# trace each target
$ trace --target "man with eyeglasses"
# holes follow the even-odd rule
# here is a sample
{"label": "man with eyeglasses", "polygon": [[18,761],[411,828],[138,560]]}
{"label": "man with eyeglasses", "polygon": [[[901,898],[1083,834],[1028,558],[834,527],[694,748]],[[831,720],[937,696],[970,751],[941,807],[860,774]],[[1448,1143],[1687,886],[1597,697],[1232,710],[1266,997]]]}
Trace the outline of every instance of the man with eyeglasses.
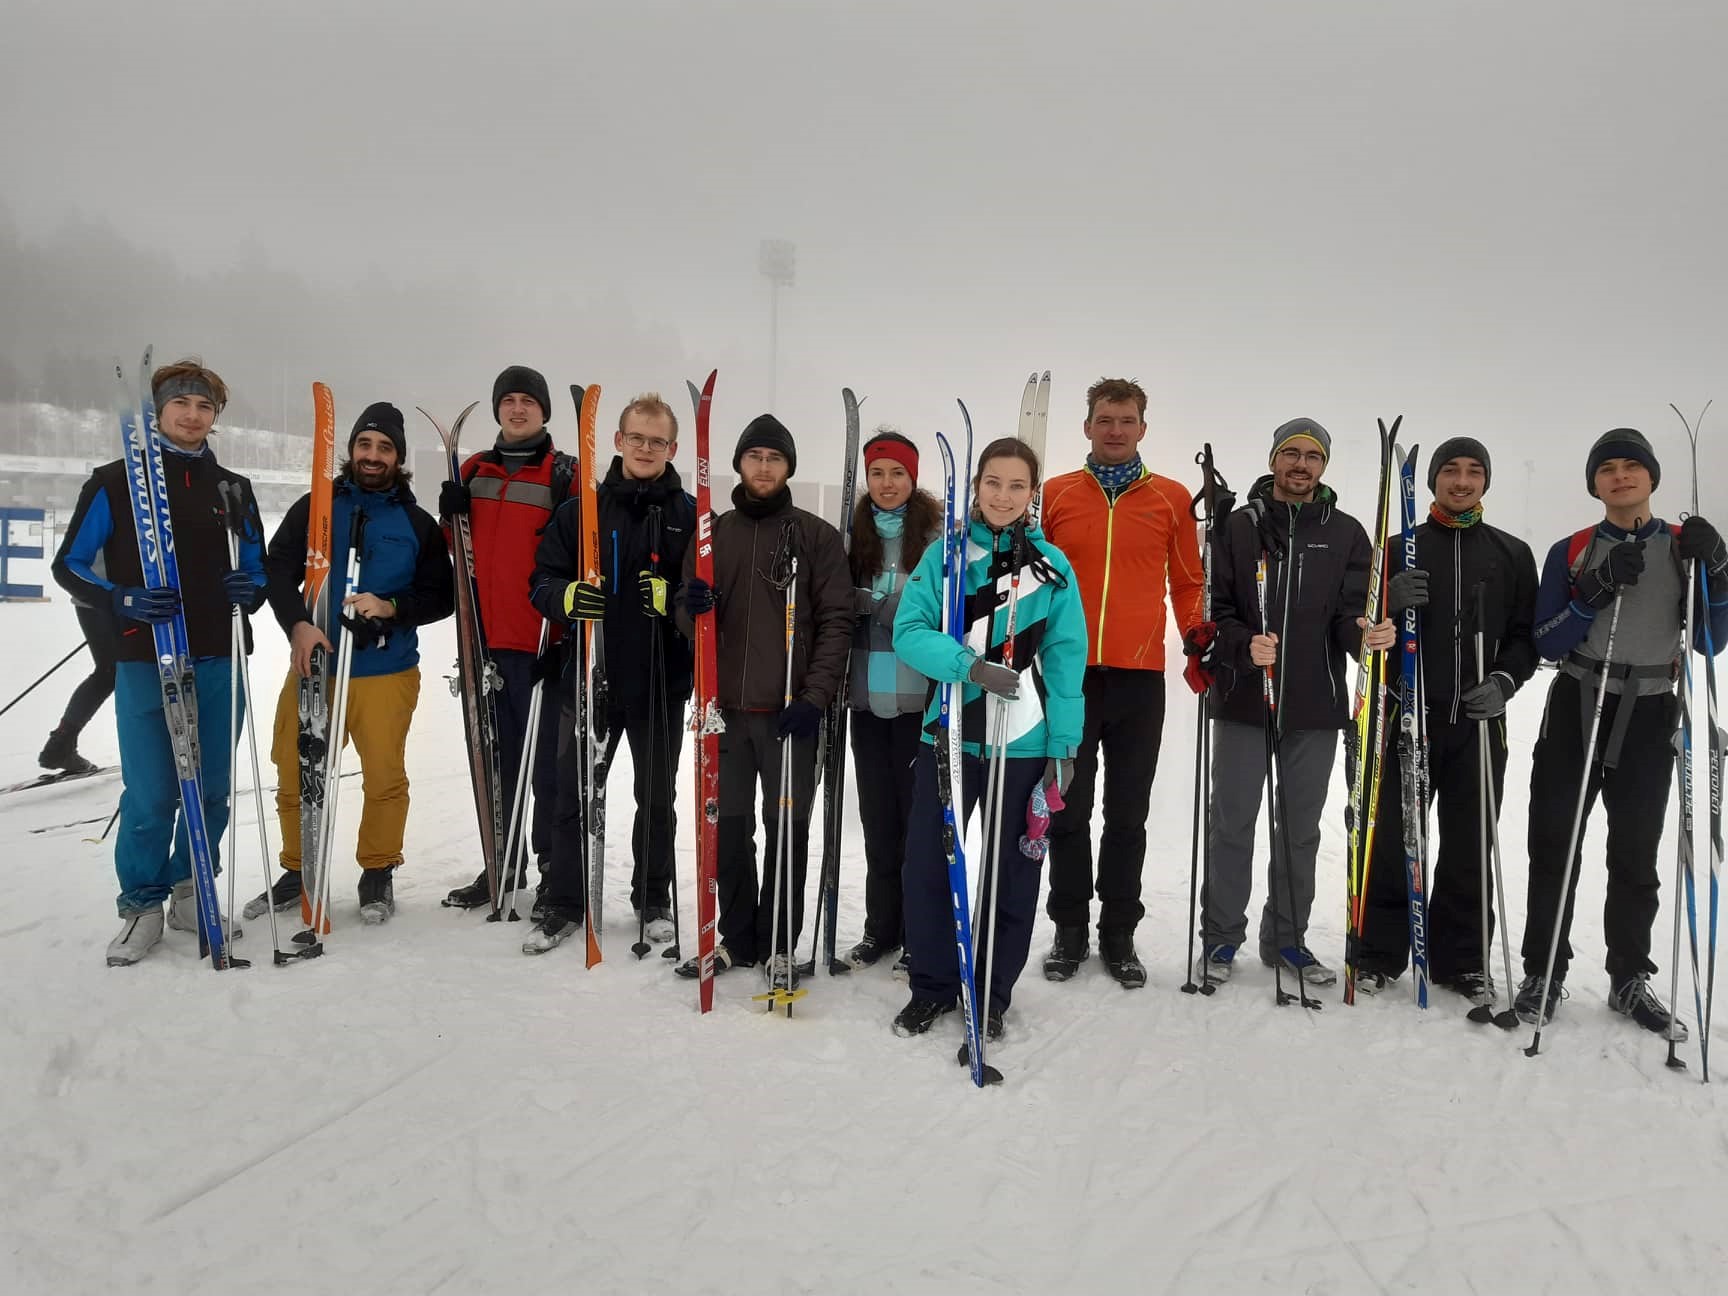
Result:
{"label": "man with eyeglasses", "polygon": [[[815,771],[815,742],[821,718],[846,673],[855,618],[855,593],[839,531],[819,517],[793,506],[788,480],[796,468],[796,449],[790,432],[774,416],[764,413],[743,429],[732,462],[741,479],[732,496],[734,507],[712,523],[714,585],[695,578],[694,549],[686,550],[676,613],[681,630],[693,635],[693,617],[714,610],[718,652],[717,687],[725,728],[720,738],[718,853],[719,935],[714,972],[764,963],[771,987],[792,990],[796,980],[782,924],[776,932],[774,908],[781,764],[786,759],[791,780],[791,910],[794,942],[801,924]],[[758,785],[765,813],[764,870],[757,890],[754,792]],[[794,640],[788,673],[785,625],[789,585],[795,601]],[[682,976],[697,976],[697,959],[677,968]]]}
{"label": "man with eyeglasses", "polygon": [[[1255,830],[1266,792],[1266,669],[1271,668],[1278,742],[1281,823],[1270,847],[1269,891],[1258,926],[1258,952],[1262,963],[1296,973],[1306,987],[1333,984],[1337,975],[1307,948],[1306,932],[1315,892],[1315,865],[1327,787],[1351,700],[1345,669],[1362,644],[1372,546],[1360,522],[1339,510],[1335,493],[1320,481],[1328,465],[1332,438],[1312,419],[1295,419],[1274,431],[1268,472],[1250,488],[1245,505],[1233,511],[1215,539],[1212,592],[1216,636],[1212,656],[1214,715],[1209,879],[1203,899],[1202,954],[1194,975],[1216,982],[1228,980],[1247,932],[1246,909],[1252,891]],[[1368,631],[1367,648],[1382,651],[1395,641],[1395,624],[1384,618]],[[1258,575],[1263,562],[1266,574],[1262,616]]]}
{"label": "man with eyeglasses", "polygon": [[[543,614],[530,602],[529,592],[538,541],[559,504],[579,494],[575,459],[556,450],[546,429],[551,413],[549,388],[541,372],[515,364],[497,375],[491,403],[500,429],[493,448],[470,456],[462,466],[460,482],[446,480],[440,490],[439,510],[445,521],[464,513],[470,520],[480,619],[487,654],[503,686],[494,696],[502,805],[513,804],[533,692],[560,661],[561,623],[555,619],[548,643],[548,663],[538,660]],[[551,699],[542,706],[534,767],[530,774],[535,803],[529,842],[543,875],[547,867],[557,789],[556,758],[559,706]],[[442,902],[447,907],[478,908],[492,901],[484,868],[471,883],[452,890]],[[536,900],[536,917],[545,885],[542,881]]]}
{"label": "man with eyeglasses", "polygon": [[[632,903],[647,940],[660,945],[672,939],[673,840],[676,826],[673,791],[686,704],[693,688],[691,647],[669,618],[671,589],[694,531],[695,504],[670,461],[676,453],[678,426],[674,411],[655,393],[635,397],[623,408],[614,437],[615,457],[598,491],[601,585],[587,582],[582,569],[580,509],[560,506],[538,544],[530,595],[533,605],[556,626],[603,621],[608,696],[606,768],[623,738],[629,741],[636,812],[630,840],[633,858]],[[585,754],[574,738],[574,691],[564,688],[565,721],[558,726],[557,799],[542,911],[522,948],[527,955],[547,952],[581,930],[587,900],[580,776]]]}

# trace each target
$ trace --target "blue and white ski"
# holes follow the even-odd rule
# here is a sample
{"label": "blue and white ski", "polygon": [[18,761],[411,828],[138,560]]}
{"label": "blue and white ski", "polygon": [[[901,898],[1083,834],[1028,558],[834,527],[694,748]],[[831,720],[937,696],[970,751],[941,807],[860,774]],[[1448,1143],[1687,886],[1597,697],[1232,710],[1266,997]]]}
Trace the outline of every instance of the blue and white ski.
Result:
{"label": "blue and white ski", "polygon": [[[940,731],[935,747],[938,794],[943,814],[943,832],[956,943],[966,1040],[960,1055],[977,1087],[1002,1081],[1001,1072],[986,1064],[984,1018],[977,995],[970,896],[964,847],[965,814],[962,719],[964,684],[944,683],[938,686]],[[939,433],[937,439],[944,466],[945,489],[942,630],[962,643],[965,637],[965,583],[970,511],[969,488],[972,451],[971,421],[963,403],[960,407],[966,426],[966,460],[957,464],[949,440]]]}

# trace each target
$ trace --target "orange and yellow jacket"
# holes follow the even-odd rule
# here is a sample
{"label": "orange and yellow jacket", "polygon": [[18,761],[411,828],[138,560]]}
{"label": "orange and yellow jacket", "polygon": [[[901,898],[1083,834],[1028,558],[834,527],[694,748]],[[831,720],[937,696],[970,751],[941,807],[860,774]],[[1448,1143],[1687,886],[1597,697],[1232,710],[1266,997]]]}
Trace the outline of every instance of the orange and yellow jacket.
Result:
{"label": "orange and yellow jacket", "polygon": [[1041,519],[1046,536],[1069,559],[1078,581],[1088,629],[1088,666],[1162,670],[1165,665],[1166,591],[1182,634],[1202,620],[1203,579],[1196,524],[1190,511],[1190,495],[1180,483],[1146,470],[1111,503],[1091,472],[1085,468],[1050,479],[1044,486]]}

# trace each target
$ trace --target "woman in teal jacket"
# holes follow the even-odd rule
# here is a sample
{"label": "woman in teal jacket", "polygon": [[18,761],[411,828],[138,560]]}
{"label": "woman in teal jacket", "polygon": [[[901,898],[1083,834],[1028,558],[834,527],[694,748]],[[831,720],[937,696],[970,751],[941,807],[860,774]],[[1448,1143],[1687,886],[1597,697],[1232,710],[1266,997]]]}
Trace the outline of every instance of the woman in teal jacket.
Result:
{"label": "woman in teal jacket", "polygon": [[[1000,438],[984,448],[973,485],[974,506],[966,551],[966,627],[963,645],[941,629],[942,545],[930,545],[905,587],[895,621],[894,648],[900,658],[930,680],[962,685],[963,801],[968,812],[979,799],[987,771],[986,739],[995,740],[995,698],[1006,701],[1006,743],[991,986],[987,989],[989,1039],[999,1038],[1014,985],[1026,962],[1036,915],[1042,863],[1021,850],[1033,788],[1053,782],[1065,791],[1082,733],[1086,630],[1082,605],[1069,562],[1026,517],[1040,478],[1037,456],[1017,438]],[[913,997],[893,1022],[896,1034],[919,1035],[957,1005],[960,983],[935,756],[939,703],[933,695],[925,714],[925,738],[918,755],[903,874],[905,935]],[[1017,570],[1012,666],[1003,663],[1010,593]],[[983,969],[991,932],[987,921],[975,935],[976,967]],[[983,860],[969,861],[971,877],[981,879]]]}

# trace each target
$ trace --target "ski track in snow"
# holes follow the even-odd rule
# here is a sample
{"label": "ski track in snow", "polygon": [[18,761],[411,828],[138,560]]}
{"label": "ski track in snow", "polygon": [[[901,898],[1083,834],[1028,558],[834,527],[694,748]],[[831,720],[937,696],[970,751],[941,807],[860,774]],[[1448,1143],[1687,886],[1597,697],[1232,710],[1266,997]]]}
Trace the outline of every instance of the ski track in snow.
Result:
{"label": "ski track in snow", "polygon": [[[1528,1032],[1468,1024],[1464,1000],[1438,990],[1426,1015],[1413,1009],[1408,980],[1350,1010],[1325,990],[1319,1014],[1272,1004],[1272,974],[1251,958],[1211,999],[1183,995],[1193,713],[1174,704],[1154,800],[1140,947],[1152,977],[1145,992],[1122,992],[1093,957],[1069,985],[1046,984],[1036,971],[1051,932],[1042,919],[995,1061],[1007,1083],[978,1093],[957,1064],[958,1016],[907,1042],[887,1030],[906,990],[881,969],[814,978],[790,1022],[763,1014],[753,971],[721,976],[709,1020],[665,959],[629,955],[627,768],[613,778],[606,963],[586,972],[579,941],[532,960],[516,948],[528,929],[438,907],[446,889],[473,876],[475,853],[457,706],[443,686],[452,640],[448,623],[423,631],[423,689],[408,748],[413,802],[396,918],[380,929],[358,923],[354,866],[336,861],[334,930],[322,960],[271,968],[268,920],[250,921],[237,949],[254,967],[213,977],[180,932],[133,970],[106,969],[101,956],[115,928],[111,844],[88,845],[112,809],[117,779],[80,782],[6,797],[0,817],[16,920],[0,930],[0,1116],[10,1165],[0,1189],[0,1281],[7,1292],[111,1290],[119,1273],[140,1293],[322,1290],[362,1292],[1098,1292],[1590,1292],[1711,1290],[1728,1260],[1720,1204],[1728,1190],[1728,1133],[1689,1043],[1685,1074],[1664,1068],[1665,1044],[1606,1011],[1601,956],[1602,816],[1587,841],[1569,1000],[1529,1061]],[[1513,704],[1514,753],[1503,825],[1514,948],[1522,929],[1524,794],[1546,675]],[[21,688],[77,635],[62,603],[0,606],[7,673]],[[70,665],[7,716],[0,780],[22,779],[77,676]],[[1327,816],[1313,946],[1332,963],[1342,958],[1342,762]],[[862,926],[863,854],[851,796],[839,922],[843,949]],[[686,950],[696,947],[688,750],[683,752],[679,867]],[[253,684],[269,708],[287,661],[282,637],[262,624]],[[249,796],[236,817],[240,900],[261,887]],[[115,760],[111,710],[86,732],[85,754]],[[357,780],[344,785],[338,840],[350,848],[360,803]],[[1655,927],[1663,995],[1672,910]]]}

